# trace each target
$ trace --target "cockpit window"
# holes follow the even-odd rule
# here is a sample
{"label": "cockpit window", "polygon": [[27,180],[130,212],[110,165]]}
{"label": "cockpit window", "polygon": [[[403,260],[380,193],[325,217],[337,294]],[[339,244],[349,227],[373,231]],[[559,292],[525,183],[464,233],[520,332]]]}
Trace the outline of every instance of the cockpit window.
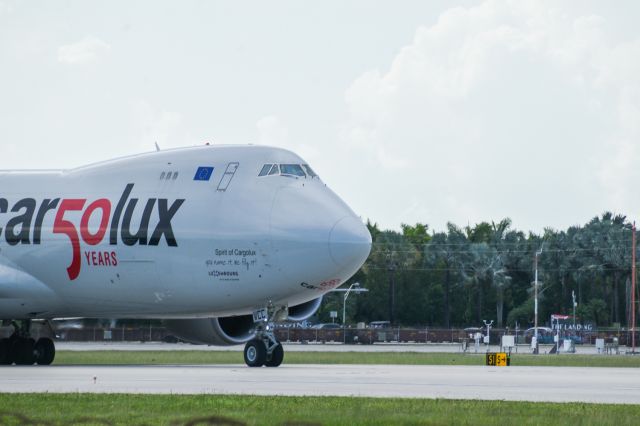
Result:
{"label": "cockpit window", "polygon": [[309,177],[313,178],[317,177],[317,174],[313,171],[309,165],[305,164],[302,165],[302,166],[306,172]]}
{"label": "cockpit window", "polygon": [[280,167],[281,174],[286,175],[298,176],[302,177],[306,177],[305,173],[301,166],[297,164],[281,164]]}
{"label": "cockpit window", "polygon": [[259,176],[265,176],[268,174],[272,167],[272,164],[265,164],[262,168],[259,174]]}
{"label": "cockpit window", "polygon": [[279,167],[278,164],[274,164],[271,169],[269,173],[269,175],[275,175],[280,173]]}
{"label": "cockpit window", "polygon": [[258,176],[262,177],[279,175],[292,177],[315,178],[319,176],[313,171],[309,165],[305,164],[275,164],[269,163],[263,165]]}

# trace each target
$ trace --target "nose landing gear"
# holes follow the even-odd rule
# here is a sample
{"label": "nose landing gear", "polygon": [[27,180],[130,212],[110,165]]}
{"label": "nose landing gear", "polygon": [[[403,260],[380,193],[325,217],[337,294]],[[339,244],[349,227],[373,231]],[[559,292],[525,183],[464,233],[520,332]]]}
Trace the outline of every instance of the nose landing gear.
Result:
{"label": "nose landing gear", "polygon": [[282,317],[282,312],[286,313],[288,308],[275,309],[271,307],[254,312],[254,321],[256,321],[256,333],[255,338],[246,343],[244,350],[244,359],[246,364],[250,367],[277,367],[282,364],[284,357],[284,350],[282,344],[277,340],[273,331],[274,327],[272,321]]}
{"label": "nose landing gear", "polygon": [[267,352],[266,347],[263,341],[258,339],[254,339],[246,343],[244,351],[244,359],[246,364],[250,367],[260,367],[266,364],[267,356]]}

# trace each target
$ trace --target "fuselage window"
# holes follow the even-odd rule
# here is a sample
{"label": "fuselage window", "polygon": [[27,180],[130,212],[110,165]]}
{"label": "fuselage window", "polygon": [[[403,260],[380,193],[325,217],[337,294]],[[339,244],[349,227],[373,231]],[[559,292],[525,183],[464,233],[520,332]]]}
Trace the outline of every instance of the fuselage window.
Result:
{"label": "fuselage window", "polygon": [[279,167],[278,164],[274,164],[271,169],[269,173],[269,175],[276,175],[280,173]]}
{"label": "fuselage window", "polygon": [[302,165],[302,166],[306,172],[309,177],[313,178],[317,177],[317,174],[313,171],[309,165],[305,164]]}
{"label": "fuselage window", "polygon": [[302,177],[306,177],[305,173],[301,166],[297,164],[281,164],[280,167],[281,174],[286,175],[298,176]]}
{"label": "fuselage window", "polygon": [[259,176],[266,176],[269,172],[272,167],[272,164],[265,164],[262,168],[259,174]]}

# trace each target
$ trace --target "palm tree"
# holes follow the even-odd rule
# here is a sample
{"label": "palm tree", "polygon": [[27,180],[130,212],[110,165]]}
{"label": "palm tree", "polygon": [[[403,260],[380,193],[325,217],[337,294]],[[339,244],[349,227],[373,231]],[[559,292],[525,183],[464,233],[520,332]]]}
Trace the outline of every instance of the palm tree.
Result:
{"label": "palm tree", "polygon": [[450,328],[451,324],[451,289],[454,277],[459,270],[459,263],[461,258],[460,253],[464,248],[467,243],[466,235],[458,227],[451,223],[447,223],[447,232],[434,233],[430,242],[424,249],[424,263],[425,269],[434,269],[441,265],[444,270],[444,289],[443,293],[444,313],[443,323],[446,328]]}
{"label": "palm tree", "polygon": [[476,296],[476,320],[479,324],[482,319],[482,311],[484,291],[484,284],[493,274],[497,257],[495,253],[495,249],[491,248],[487,243],[473,243],[468,245],[462,257],[462,262],[460,262],[461,272],[471,287]]}
{"label": "palm tree", "polygon": [[585,230],[591,237],[594,257],[597,263],[603,265],[605,277],[609,278],[610,286],[604,288],[604,297],[609,300],[609,321],[621,323],[620,294],[620,282],[629,276],[631,263],[631,226],[623,215],[615,215],[610,212],[606,212],[600,217],[595,217],[585,226]]}

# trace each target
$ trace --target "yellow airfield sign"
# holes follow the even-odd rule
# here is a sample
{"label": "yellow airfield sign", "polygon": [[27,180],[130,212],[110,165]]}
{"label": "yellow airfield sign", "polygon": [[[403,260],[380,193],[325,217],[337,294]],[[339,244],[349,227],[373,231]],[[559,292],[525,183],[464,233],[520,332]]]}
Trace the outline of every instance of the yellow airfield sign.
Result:
{"label": "yellow airfield sign", "polygon": [[510,366],[510,355],[505,352],[499,352],[497,353],[486,353],[486,366]]}

